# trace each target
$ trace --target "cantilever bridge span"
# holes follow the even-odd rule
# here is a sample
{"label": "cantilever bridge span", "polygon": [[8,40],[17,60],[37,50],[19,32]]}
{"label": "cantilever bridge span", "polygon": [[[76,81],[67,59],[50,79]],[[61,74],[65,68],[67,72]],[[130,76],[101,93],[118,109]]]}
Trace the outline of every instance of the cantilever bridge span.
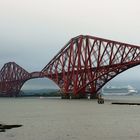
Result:
{"label": "cantilever bridge span", "polygon": [[140,46],[132,45],[115,41],[105,39],[86,35],[87,36],[80,35],[70,40],[54,57],[40,72],[29,73],[18,65],[13,62],[8,63],[4,65],[0,72],[0,92],[4,93],[8,95],[13,96],[18,95],[23,84],[28,80],[34,78],[46,77],[52,80],[60,87],[62,94],[62,98],[86,98],[87,94],[92,98],[95,98],[100,89],[109,81],[116,76],[121,73],[128,69],[140,64]]}

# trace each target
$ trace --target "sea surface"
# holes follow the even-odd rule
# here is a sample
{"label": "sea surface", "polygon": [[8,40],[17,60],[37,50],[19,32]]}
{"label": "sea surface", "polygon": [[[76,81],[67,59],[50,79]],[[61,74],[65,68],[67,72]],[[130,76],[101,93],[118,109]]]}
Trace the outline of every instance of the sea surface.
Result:
{"label": "sea surface", "polygon": [[75,100],[71,100],[56,98],[37,97],[7,98],[0,98],[0,123],[11,125],[18,124],[24,125],[22,127],[10,129],[5,132],[0,132],[0,140],[92,140],[140,140],[140,124],[139,126],[140,118],[140,106],[136,105],[112,105],[111,103],[115,101],[128,102],[140,102],[140,96],[104,96],[105,100],[105,104],[98,104],[96,100],[81,99]]}

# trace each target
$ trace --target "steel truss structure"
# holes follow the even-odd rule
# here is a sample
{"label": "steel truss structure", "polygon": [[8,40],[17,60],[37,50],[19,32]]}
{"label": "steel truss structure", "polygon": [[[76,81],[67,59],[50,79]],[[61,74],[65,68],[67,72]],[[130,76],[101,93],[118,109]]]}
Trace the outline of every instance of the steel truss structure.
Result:
{"label": "steel truss structure", "polygon": [[0,91],[1,95],[2,93],[6,95],[6,96],[10,96],[10,97],[14,96],[14,97],[19,95],[20,91],[21,88],[26,81],[30,79],[43,77],[42,73],[41,72],[37,72],[29,73],[24,69],[18,65],[14,62],[8,62],[10,63],[6,63],[3,67],[0,72]]}
{"label": "steel truss structure", "polygon": [[0,91],[10,95],[17,95],[19,92],[23,84],[28,80],[34,78],[42,77],[46,77],[54,81],[60,88],[62,92],[62,98],[86,98],[87,95],[90,95],[91,98],[95,98],[100,89],[109,81],[116,76],[126,70],[140,64],[140,47],[138,46],[105,39],[86,35],[86,36],[81,35],[71,39],[58,53],[43,69],[41,72],[29,73],[15,63],[6,63],[0,72]]}

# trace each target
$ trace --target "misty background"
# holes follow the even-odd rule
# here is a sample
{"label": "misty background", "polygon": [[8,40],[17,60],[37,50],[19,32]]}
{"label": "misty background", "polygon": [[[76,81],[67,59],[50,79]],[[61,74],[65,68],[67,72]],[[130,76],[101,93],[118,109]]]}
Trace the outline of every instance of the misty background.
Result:
{"label": "misty background", "polygon": [[[82,0],[36,0],[1,0],[0,3],[0,69],[6,62],[15,62],[29,72],[38,71],[42,70],[45,66],[62,47],[73,37],[77,36],[81,34],[86,35],[90,35],[109,39],[131,44],[140,45],[140,7],[139,9],[140,1],[138,0]],[[113,85],[131,85],[140,90],[139,82],[140,84],[140,66],[137,66],[122,73],[108,83],[108,84]],[[42,79],[38,79],[30,80],[26,82],[22,89],[33,88],[59,88],[50,80],[46,78]]]}

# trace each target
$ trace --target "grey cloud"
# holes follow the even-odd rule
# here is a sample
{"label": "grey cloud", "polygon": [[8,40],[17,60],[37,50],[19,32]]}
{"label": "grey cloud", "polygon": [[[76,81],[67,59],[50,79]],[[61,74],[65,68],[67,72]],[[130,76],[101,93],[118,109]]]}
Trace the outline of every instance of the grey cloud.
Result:
{"label": "grey cloud", "polygon": [[[140,7],[139,9],[140,2],[137,0],[110,0],[106,1],[100,0],[70,0],[72,1],[64,0],[26,0],[22,1],[18,0],[7,0],[1,1],[0,10],[0,20],[1,18],[0,27],[0,67],[8,61],[14,61],[29,71],[40,70],[44,67],[63,46],[68,42],[70,38],[74,37],[80,34],[88,34],[115,40],[125,42],[132,44],[140,45],[140,15]],[[139,74],[139,67],[134,68],[135,73],[127,71],[125,73],[129,79],[133,79],[132,73],[138,79],[137,75]]]}

